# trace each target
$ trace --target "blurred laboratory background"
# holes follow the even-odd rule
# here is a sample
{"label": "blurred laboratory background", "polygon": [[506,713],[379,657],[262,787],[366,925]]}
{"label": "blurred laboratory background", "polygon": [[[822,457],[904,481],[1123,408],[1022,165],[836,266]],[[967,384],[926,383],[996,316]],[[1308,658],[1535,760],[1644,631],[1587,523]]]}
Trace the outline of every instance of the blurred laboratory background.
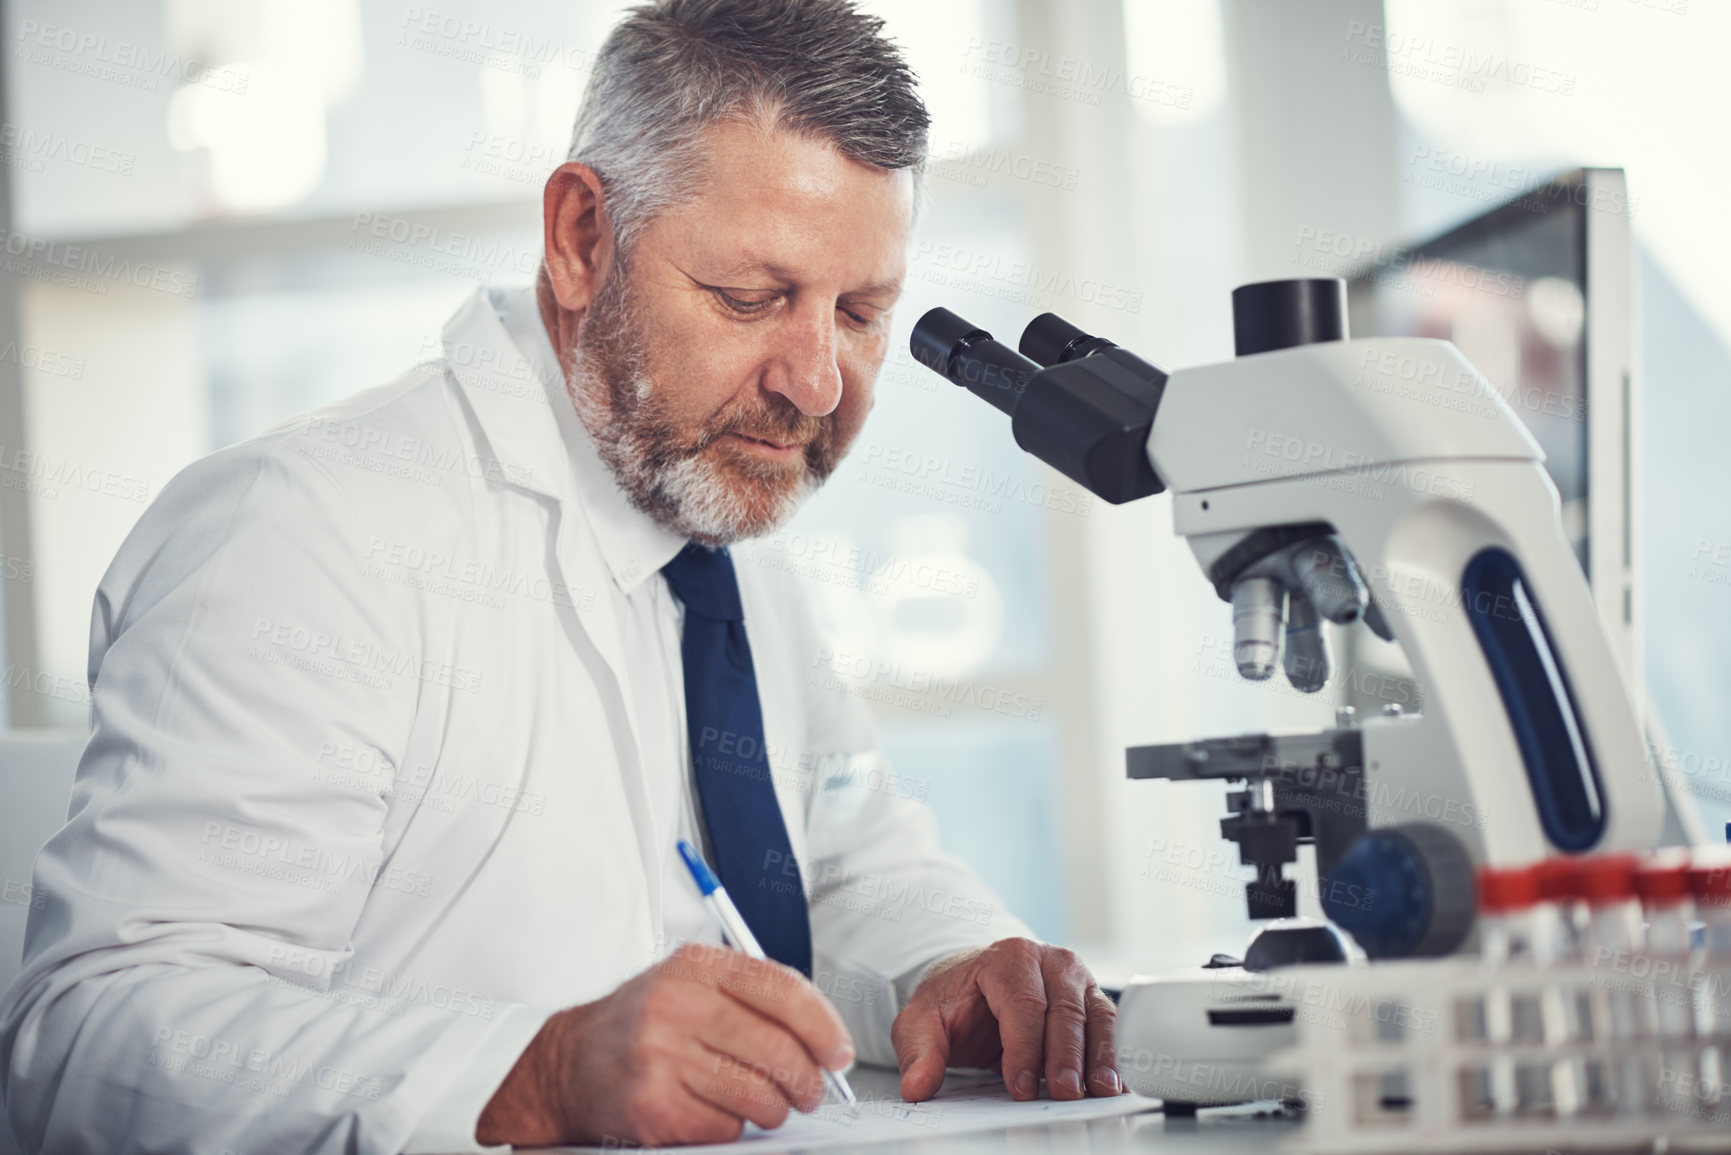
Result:
{"label": "blurred laboratory background", "polygon": [[[1109,508],[1017,450],[1001,417],[916,365],[905,352],[908,327],[940,303],[1011,339],[1034,314],[1051,309],[1169,369],[1231,357],[1230,289],[1246,281],[1304,275],[1355,276],[1354,321],[1456,339],[1548,443],[1574,535],[1628,556],[1598,600],[1614,614],[1670,764],[1697,799],[1707,835],[1722,838],[1731,809],[1731,371],[1730,6],[1700,0],[866,0],[908,52],[934,117],[925,206],[875,414],[849,460],[788,529],[739,553],[805,575],[843,633],[833,673],[874,705],[900,786],[936,808],[942,833],[1044,938],[1080,945],[1105,973],[1195,965],[1249,933],[1232,847],[1220,840],[1221,787],[1124,780],[1125,745],[1332,722],[1337,705],[1413,707],[1423,696],[1363,643],[1319,695],[1239,680],[1230,657],[1230,616],[1171,529],[1167,497]],[[191,460],[437,355],[440,326],[476,283],[528,284],[540,259],[540,188],[561,160],[593,53],[626,5],[597,0],[13,0],[4,5],[4,127],[0,131],[0,524],[6,719],[12,728],[83,728],[91,593],[122,538],[166,480]],[[1513,224],[1427,249],[1425,243],[1577,169],[1620,170],[1621,195],[1563,194],[1570,223],[1545,243],[1556,267],[1522,266]],[[1595,306],[1632,349],[1631,379],[1599,380],[1587,345]],[[1594,485],[1591,414],[1601,412],[1629,476]],[[1583,275],[1582,228],[1625,239],[1623,260]]]}

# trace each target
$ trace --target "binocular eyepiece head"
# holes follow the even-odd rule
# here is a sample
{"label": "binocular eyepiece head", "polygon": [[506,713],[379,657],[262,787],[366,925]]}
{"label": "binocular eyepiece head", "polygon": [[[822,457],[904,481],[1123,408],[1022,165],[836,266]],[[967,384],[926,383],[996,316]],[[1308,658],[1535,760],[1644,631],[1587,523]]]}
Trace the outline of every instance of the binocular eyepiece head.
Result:
{"label": "binocular eyepiece head", "polygon": [[1021,447],[1108,502],[1115,504],[1162,491],[1147,457],[1146,443],[1167,374],[1100,337],[1091,335],[1052,313],[1041,314],[1024,329],[1017,351],[1001,344],[982,328],[942,307],[930,310],[914,325],[909,348],[916,360],[1010,416],[1015,439]]}
{"label": "binocular eyepiece head", "polygon": [[[966,381],[957,379],[958,357],[980,357],[983,351],[976,348],[988,342],[1008,352],[990,333],[944,307],[930,309],[915,325],[910,340],[910,350],[916,361],[961,385]],[[1050,311],[1033,319],[1025,328],[1018,343],[1018,356],[1000,358],[1003,368],[1024,373],[1077,359],[1116,345],[1112,341],[1089,334]]]}

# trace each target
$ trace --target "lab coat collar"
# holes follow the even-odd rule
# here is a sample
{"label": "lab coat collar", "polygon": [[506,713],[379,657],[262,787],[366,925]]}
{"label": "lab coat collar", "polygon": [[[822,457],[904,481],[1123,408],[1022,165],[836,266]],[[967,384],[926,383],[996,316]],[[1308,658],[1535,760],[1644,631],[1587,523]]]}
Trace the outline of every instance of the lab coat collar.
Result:
{"label": "lab coat collar", "polygon": [[[447,360],[453,365],[495,454],[516,467],[523,486],[562,501],[576,502],[585,513],[613,582],[627,594],[672,559],[687,542],[631,505],[574,409],[565,386],[565,378],[541,318],[533,289],[482,287],[448,322],[444,332]],[[491,350],[492,371],[465,373],[463,361],[477,362],[479,349]],[[514,390],[487,386],[503,372],[524,387]]]}

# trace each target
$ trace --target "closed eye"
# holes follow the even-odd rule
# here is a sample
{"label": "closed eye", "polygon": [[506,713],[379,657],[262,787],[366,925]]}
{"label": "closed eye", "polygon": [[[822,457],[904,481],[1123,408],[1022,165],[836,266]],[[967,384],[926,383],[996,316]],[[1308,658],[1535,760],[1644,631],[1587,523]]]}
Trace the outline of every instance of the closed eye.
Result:
{"label": "closed eye", "polygon": [[759,313],[778,300],[778,296],[773,296],[760,300],[749,300],[738,297],[721,287],[706,286],[713,295],[728,309],[742,315],[751,315]]}
{"label": "closed eye", "polygon": [[[734,292],[720,286],[701,285],[708,291],[729,311],[741,316],[759,315],[778,302],[784,294],[769,290],[745,290],[760,292],[771,292],[771,295],[760,300],[753,300],[740,297]],[[838,303],[837,309],[847,317],[854,326],[864,329],[874,325],[875,318],[861,314]]]}

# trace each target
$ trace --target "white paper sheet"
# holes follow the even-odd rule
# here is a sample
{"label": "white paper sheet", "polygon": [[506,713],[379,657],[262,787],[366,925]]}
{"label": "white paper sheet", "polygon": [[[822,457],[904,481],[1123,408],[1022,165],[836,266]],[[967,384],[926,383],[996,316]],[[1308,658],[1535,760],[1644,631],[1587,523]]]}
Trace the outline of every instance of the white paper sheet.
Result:
{"label": "white paper sheet", "polygon": [[[828,1104],[809,1115],[795,1113],[776,1131],[764,1131],[748,1123],[743,1138],[733,1143],[654,1149],[664,1155],[727,1155],[736,1151],[762,1155],[794,1149],[807,1150],[836,1146],[892,1141],[905,1141],[1015,1127],[1116,1117],[1152,1109],[1159,1101],[1129,1092],[1113,1098],[1091,1098],[1074,1101],[1055,1101],[1045,1097],[1024,1103],[1010,1099],[997,1076],[969,1079],[952,1076],[935,1098],[919,1104],[904,1103],[899,1097],[861,1098],[858,1116],[851,1115],[846,1107]],[[602,1152],[606,1147],[557,1148],[563,1152]]]}

